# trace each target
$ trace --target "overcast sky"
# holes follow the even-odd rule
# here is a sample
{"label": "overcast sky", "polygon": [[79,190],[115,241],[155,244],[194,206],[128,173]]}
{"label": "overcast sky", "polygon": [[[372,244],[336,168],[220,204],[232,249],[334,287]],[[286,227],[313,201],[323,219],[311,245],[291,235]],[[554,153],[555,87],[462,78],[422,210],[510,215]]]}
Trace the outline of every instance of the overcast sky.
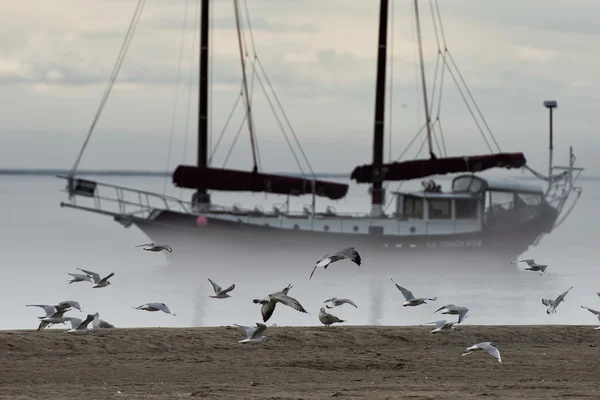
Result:
{"label": "overcast sky", "polygon": [[[555,116],[555,147],[559,162],[565,162],[569,144],[574,146],[580,162],[592,174],[600,174],[600,143],[594,118],[600,105],[600,56],[597,51],[600,41],[600,3],[596,0],[497,1],[479,0],[438,0],[448,47],[503,151],[524,151],[532,167],[546,172],[548,119],[542,101],[555,98],[560,104]],[[0,167],[71,167],[90,125],[138,0],[36,0],[5,3],[0,14]],[[257,52],[315,171],[344,172],[371,160],[379,1],[358,0],[247,0]],[[195,0],[148,0],[117,82],[82,161],[81,168],[162,169],[166,167],[184,17],[188,15],[185,39],[170,169],[185,159],[188,164],[195,162],[198,48]],[[394,0],[393,31],[392,151],[394,158],[400,154],[424,120],[415,41],[413,0]],[[213,6],[213,143],[221,131],[240,90],[241,74],[232,0],[214,0]],[[449,155],[479,154],[489,152],[450,78],[446,75],[440,116]],[[255,123],[264,170],[299,171],[260,89],[254,95]],[[437,52],[429,1],[421,0],[420,5],[428,88],[431,92]],[[227,165],[234,168],[251,168],[248,132],[244,130]],[[215,156],[215,165],[221,165],[243,115],[239,108]],[[187,140],[185,118],[189,103],[191,107]],[[194,93],[188,103],[190,75]],[[414,158],[417,148],[412,148],[408,156]]]}

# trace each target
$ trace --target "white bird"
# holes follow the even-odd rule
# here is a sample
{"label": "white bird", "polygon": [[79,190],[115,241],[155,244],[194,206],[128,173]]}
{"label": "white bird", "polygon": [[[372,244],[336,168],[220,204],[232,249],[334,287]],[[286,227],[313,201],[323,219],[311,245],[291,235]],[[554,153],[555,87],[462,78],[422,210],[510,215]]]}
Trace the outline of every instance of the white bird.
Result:
{"label": "white bird", "polygon": [[67,301],[62,301],[56,305],[54,307],[58,310],[69,308],[74,308],[80,310],[78,311],[83,311],[79,302],[71,300],[65,300]]}
{"label": "white bird", "polygon": [[88,324],[94,320],[94,315],[90,314],[88,314],[86,319],[79,324],[74,328],[67,331],[65,332],[73,334],[80,335],[88,334],[90,331],[88,328]]}
{"label": "white bird", "polygon": [[153,243],[147,243],[149,244],[145,244],[134,246],[135,247],[143,247],[143,250],[147,251],[158,252],[165,250],[169,252],[170,253],[172,253],[172,249],[171,246],[162,244],[160,245]]}
{"label": "white bird", "polygon": [[271,293],[261,299],[254,299],[253,303],[257,304],[261,304],[261,314],[263,318],[263,322],[267,322],[272,315],[275,309],[277,303],[283,304],[303,313],[308,313],[300,303],[296,299],[289,296],[284,293],[284,291],[288,291],[293,286],[289,285],[283,291]]}
{"label": "white bird", "polygon": [[65,321],[70,323],[71,325],[71,329],[74,329],[81,324],[82,320],[82,319],[75,317],[64,317],[64,319]]}
{"label": "white bird", "polygon": [[401,305],[405,307],[408,306],[417,306],[423,304],[427,304],[426,300],[429,301],[436,301],[438,297],[430,298],[415,298],[413,294],[410,290],[404,288],[399,285],[391,278],[390,278],[397,288],[407,300]]}
{"label": "white bird", "polygon": [[349,247],[338,251],[334,253],[329,253],[320,258],[316,263],[314,268],[309,278],[310,281],[317,267],[321,267],[325,269],[332,263],[336,262],[340,260],[347,259],[353,262],[359,266],[361,265],[361,258],[357,250],[353,247]]}
{"label": "white bird", "polygon": [[51,305],[33,304],[29,305],[26,305],[26,307],[39,307],[43,309],[46,315],[41,317],[36,317],[41,320],[41,319],[52,316],[57,310],[55,306]]}
{"label": "white bird", "polygon": [[442,314],[454,315],[458,315],[459,317],[457,323],[458,324],[462,323],[467,316],[468,316],[469,310],[468,308],[460,306],[456,306],[453,304],[448,304],[446,305],[441,307],[435,311],[433,312],[435,313],[437,312],[445,309],[447,311],[442,312]]}
{"label": "white bird", "polygon": [[52,325],[57,324],[64,324],[68,321],[65,320],[64,314],[69,311],[71,310],[69,309],[61,309],[63,310],[58,310],[53,314],[50,316],[45,317],[41,318],[41,321],[38,327],[38,331],[43,329],[49,325],[52,324]]}
{"label": "white bird", "polygon": [[211,295],[208,297],[222,299],[231,297],[228,293],[233,290],[235,289],[235,284],[232,284],[231,286],[224,290],[221,287],[221,286],[216,283],[209,278],[208,279],[211,284],[212,284],[215,295]]}
{"label": "white bird", "polygon": [[478,350],[484,350],[488,352],[489,354],[495,358],[501,363],[501,356],[499,351],[494,345],[492,342],[482,342],[466,348],[466,352],[465,352],[460,355],[464,356],[470,354],[475,351]]}
{"label": "white bird", "polygon": [[243,330],[248,338],[239,341],[239,343],[261,343],[271,339],[267,336],[261,334],[266,330],[267,326],[265,324],[258,322],[255,327],[251,327],[243,326],[236,324],[232,324]]}
{"label": "white bird", "polygon": [[542,299],[542,304],[546,306],[547,306],[547,314],[556,313],[556,310],[560,303],[564,301],[564,299],[567,294],[573,287],[572,285],[571,287],[560,295],[554,300],[548,299]]}
{"label": "white bird", "polygon": [[327,308],[331,309],[335,307],[340,306],[344,304],[349,304],[355,307],[356,308],[358,308],[356,304],[352,301],[349,299],[338,299],[337,297],[333,297],[324,301],[324,303],[331,303],[332,305],[333,306],[326,305]]}
{"label": "white bird", "polygon": [[100,314],[96,312],[93,316],[94,316],[94,318],[92,322],[92,326],[94,330],[116,328],[111,324],[104,320],[100,319],[99,315]]}
{"label": "white bird", "polygon": [[[600,311],[596,310],[583,306],[580,307],[586,309],[589,311],[597,317],[600,323]],[[593,329],[597,330],[600,330],[600,326],[599,326]]]}
{"label": "white bird", "polygon": [[321,307],[320,310],[318,317],[321,323],[323,324],[327,327],[335,323],[339,323],[348,322],[346,321],[341,319],[327,312],[326,312],[325,308]]}
{"label": "white bird", "polygon": [[540,275],[544,274],[548,266],[543,264],[538,264],[532,259],[526,259],[522,260],[512,261],[511,264],[517,264],[521,262],[525,262],[528,266],[529,267],[524,269],[526,270],[533,271],[541,271]]}
{"label": "white bird", "polygon": [[162,303],[154,302],[150,303],[146,303],[142,305],[137,307],[132,307],[135,309],[147,311],[151,312],[162,311],[165,313],[170,314],[174,316],[176,316],[176,314],[172,313],[166,304]]}
{"label": "white bird", "polygon": [[66,273],[72,277],[73,278],[67,282],[70,284],[78,282],[82,282],[86,281],[89,282],[93,282],[92,278],[89,276],[85,274],[73,273]]}
{"label": "white bird", "polygon": [[459,329],[454,327],[454,325],[458,323],[458,321],[450,322],[445,321],[447,320],[441,320],[432,322],[428,323],[430,324],[436,324],[436,328],[431,331],[431,333],[442,333],[449,334],[459,330]]}
{"label": "white bird", "polygon": [[80,268],[77,268],[92,278],[95,284],[92,288],[100,288],[105,287],[111,284],[108,280],[109,279],[116,274],[113,272],[107,276],[103,278],[101,278],[99,274],[92,271],[85,270]]}

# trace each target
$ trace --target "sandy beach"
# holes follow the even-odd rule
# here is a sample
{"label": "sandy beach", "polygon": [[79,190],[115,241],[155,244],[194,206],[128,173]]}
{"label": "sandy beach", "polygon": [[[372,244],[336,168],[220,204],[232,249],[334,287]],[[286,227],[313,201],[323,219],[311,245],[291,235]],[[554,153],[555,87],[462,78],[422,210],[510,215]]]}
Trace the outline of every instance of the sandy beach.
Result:
{"label": "sandy beach", "polygon": [[[272,340],[263,344],[238,344],[245,335],[235,327],[172,329],[118,329],[81,336],[73,336],[56,329],[39,332],[26,330],[0,332],[0,398],[23,399],[37,398],[54,399],[86,398],[169,399],[184,397],[219,399],[319,399],[342,398],[391,399],[409,398],[414,399],[443,398],[472,399],[485,397],[543,399],[564,397],[577,398],[600,398],[600,332],[589,326],[462,326],[460,331],[450,335],[429,334],[430,326],[400,327],[339,326],[332,328],[316,327],[268,328],[266,333]],[[493,341],[501,351],[503,362],[499,363],[484,351],[460,357],[466,346],[482,341]]]}

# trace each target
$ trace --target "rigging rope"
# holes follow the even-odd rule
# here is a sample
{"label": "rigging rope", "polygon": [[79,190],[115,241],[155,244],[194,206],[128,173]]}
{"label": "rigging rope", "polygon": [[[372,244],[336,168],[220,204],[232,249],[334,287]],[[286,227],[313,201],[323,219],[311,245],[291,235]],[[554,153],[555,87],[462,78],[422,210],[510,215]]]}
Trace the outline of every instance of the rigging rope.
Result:
{"label": "rigging rope", "polygon": [[68,176],[72,178],[75,174],[84,152],[88,144],[97,122],[99,118],[111,92],[125,57],[141,15],[145,1],[146,0],[139,0],[130,23],[124,40],[114,65],[106,87],[103,94],[98,108],[82,147]]}

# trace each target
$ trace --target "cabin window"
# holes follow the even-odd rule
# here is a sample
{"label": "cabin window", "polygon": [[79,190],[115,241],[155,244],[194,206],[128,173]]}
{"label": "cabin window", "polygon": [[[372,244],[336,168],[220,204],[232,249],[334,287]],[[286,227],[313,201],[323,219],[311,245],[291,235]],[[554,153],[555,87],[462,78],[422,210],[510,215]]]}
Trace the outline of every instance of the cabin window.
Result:
{"label": "cabin window", "polygon": [[478,216],[478,203],[477,199],[455,199],[455,219],[476,219]]}
{"label": "cabin window", "polygon": [[406,196],[404,199],[404,206],[403,213],[405,218],[423,219],[423,199],[419,197]]}
{"label": "cabin window", "polygon": [[541,204],[542,200],[542,196],[537,194],[518,193],[515,197],[515,206],[538,206]]}
{"label": "cabin window", "polygon": [[428,199],[429,219],[451,219],[451,199]]}
{"label": "cabin window", "polygon": [[511,210],[514,206],[514,199],[515,195],[511,192],[491,191],[490,190],[489,195],[488,208],[496,211],[503,210]]}

